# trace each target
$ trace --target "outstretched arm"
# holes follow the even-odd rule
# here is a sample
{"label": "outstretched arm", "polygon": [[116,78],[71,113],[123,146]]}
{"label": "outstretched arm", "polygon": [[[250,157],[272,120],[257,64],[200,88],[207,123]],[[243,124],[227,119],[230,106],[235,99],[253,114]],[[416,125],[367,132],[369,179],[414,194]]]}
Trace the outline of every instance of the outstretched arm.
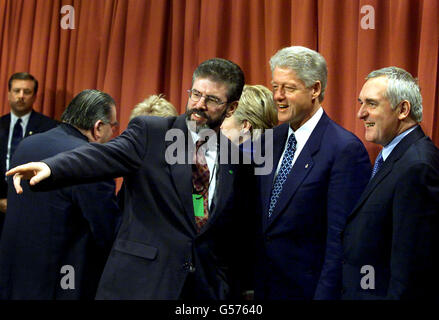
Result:
{"label": "outstretched arm", "polygon": [[104,144],[95,143],[85,144],[75,149],[60,153],[52,157],[42,160],[44,162],[36,162],[30,163],[11,169],[8,173],[9,176],[14,175],[14,186],[18,194],[23,192],[20,184],[22,179],[30,180],[30,186],[35,187],[33,191],[46,191],[68,186],[79,184],[92,183],[125,175],[136,170],[140,167],[143,158],[146,151],[146,144],[148,135],[146,121],[141,116],[132,120],[126,130],[118,137]]}
{"label": "outstretched arm", "polygon": [[6,176],[14,175],[13,178],[14,186],[17,194],[22,194],[23,190],[21,186],[21,179],[30,180],[30,185],[35,185],[41,181],[47,178],[51,175],[51,171],[48,165],[43,162],[31,162],[26,164],[15,167],[6,172]]}

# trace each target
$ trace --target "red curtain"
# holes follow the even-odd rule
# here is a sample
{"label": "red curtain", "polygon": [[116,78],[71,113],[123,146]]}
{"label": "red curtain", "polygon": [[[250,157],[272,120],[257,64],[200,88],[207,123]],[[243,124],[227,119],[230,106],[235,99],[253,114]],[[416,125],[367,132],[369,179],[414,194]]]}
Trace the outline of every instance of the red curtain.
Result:
{"label": "red curtain", "polygon": [[[23,0],[0,0],[0,92],[0,115],[9,112],[7,101],[7,80],[13,72],[28,71],[38,78],[40,87],[35,109],[59,120],[65,107],[74,95],[87,88],[104,90],[115,98],[122,131],[126,127],[132,107],[151,94],[164,93],[180,112],[184,112],[187,99],[186,91],[191,85],[191,76],[194,69],[201,61],[215,56],[233,60],[243,68],[248,84],[263,84],[269,87],[271,76],[267,60],[280,48],[292,45],[303,45],[319,51],[327,60],[329,72],[328,85],[323,107],[332,118],[364,140],[363,124],[356,117],[358,107],[357,98],[365,77],[371,70],[392,65],[404,68],[419,78],[423,96],[424,118],[422,125],[426,133],[439,145],[439,68],[438,64],[439,38],[439,2],[435,0]],[[62,29],[60,22],[69,13],[61,14],[61,8],[66,5],[73,6],[75,29]],[[376,145],[365,143],[373,161],[379,149]],[[368,24],[367,30],[361,22]]]}

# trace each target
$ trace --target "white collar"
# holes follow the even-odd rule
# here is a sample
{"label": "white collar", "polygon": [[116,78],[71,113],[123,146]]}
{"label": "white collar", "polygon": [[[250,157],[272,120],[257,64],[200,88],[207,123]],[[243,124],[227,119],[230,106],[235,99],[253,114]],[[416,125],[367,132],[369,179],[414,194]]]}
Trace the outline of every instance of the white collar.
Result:
{"label": "white collar", "polygon": [[294,133],[295,135],[296,140],[302,145],[304,145],[313,131],[323,114],[323,108],[320,106],[319,108],[310,119],[309,119],[300,127],[295,131],[294,132],[290,125],[288,135],[289,138],[290,134]]}
{"label": "white collar", "polygon": [[411,132],[416,129],[416,127],[419,125],[416,125],[412,127],[403,132],[394,138],[390,143],[383,147],[382,151],[381,152],[384,162],[399,142],[404,138]]}
{"label": "white collar", "polygon": [[12,128],[14,127],[16,122],[19,118],[22,120],[22,124],[23,128],[27,128],[27,125],[29,121],[32,110],[30,112],[25,115],[20,117],[16,116],[13,112],[10,112],[11,118],[10,127]]}

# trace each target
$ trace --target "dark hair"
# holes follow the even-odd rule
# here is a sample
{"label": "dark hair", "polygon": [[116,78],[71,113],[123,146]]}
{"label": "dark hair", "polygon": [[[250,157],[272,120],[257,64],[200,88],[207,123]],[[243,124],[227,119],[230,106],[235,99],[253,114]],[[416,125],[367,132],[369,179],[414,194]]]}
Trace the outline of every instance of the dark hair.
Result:
{"label": "dark hair", "polygon": [[236,64],[228,60],[219,58],[212,58],[201,63],[196,69],[193,74],[192,85],[197,78],[206,78],[212,81],[217,82],[224,83],[228,87],[227,100],[229,102],[237,101],[239,100],[245,83],[244,74],[240,67]]}
{"label": "dark hair", "polygon": [[81,129],[90,130],[98,120],[100,120],[106,123],[111,123],[111,111],[112,107],[115,103],[114,99],[106,93],[97,90],[87,89],[76,95],[67,107],[61,117],[61,121],[65,122]]}
{"label": "dark hair", "polygon": [[38,90],[38,82],[35,78],[35,77],[30,74],[26,72],[17,72],[19,73],[14,73],[10,78],[8,82],[8,91],[10,91],[12,87],[12,81],[15,80],[29,80],[34,81],[34,95],[36,95]]}

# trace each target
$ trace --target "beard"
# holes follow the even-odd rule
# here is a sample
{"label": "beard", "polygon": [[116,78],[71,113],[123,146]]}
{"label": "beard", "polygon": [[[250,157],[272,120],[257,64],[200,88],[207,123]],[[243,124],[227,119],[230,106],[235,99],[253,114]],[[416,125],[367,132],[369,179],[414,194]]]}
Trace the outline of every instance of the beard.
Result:
{"label": "beard", "polygon": [[207,120],[206,121],[205,123],[201,124],[196,123],[196,132],[198,133],[203,129],[211,129],[217,131],[220,127],[226,116],[228,109],[227,107],[225,108],[223,113],[217,118],[213,118],[208,115],[205,111],[194,108],[189,110],[187,106],[186,108],[186,120],[196,122],[192,120],[191,119],[191,115],[195,113]]}

